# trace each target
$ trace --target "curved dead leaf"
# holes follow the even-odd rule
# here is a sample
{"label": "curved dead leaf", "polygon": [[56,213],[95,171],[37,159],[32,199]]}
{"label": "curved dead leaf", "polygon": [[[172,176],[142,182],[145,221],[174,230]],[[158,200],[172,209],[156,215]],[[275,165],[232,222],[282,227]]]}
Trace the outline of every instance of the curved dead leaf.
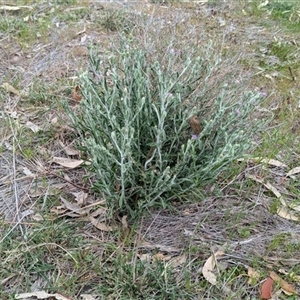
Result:
{"label": "curved dead leaf", "polygon": [[290,206],[289,204],[289,208],[290,208],[296,211],[300,212],[300,205],[291,204]]}
{"label": "curved dead leaf", "polygon": [[266,281],[263,284],[261,288],[260,295],[261,299],[271,299],[272,295],[273,287],[274,280],[272,278],[268,277]]}
{"label": "curved dead leaf", "polygon": [[287,173],[287,176],[290,176],[300,173],[300,167],[296,167],[292,169]]}
{"label": "curved dead leaf", "polygon": [[282,290],[286,293],[290,295],[291,294],[297,294],[297,292],[294,288],[294,287],[284,280],[278,275],[273,271],[270,272],[270,277],[277,283],[279,284]]}
{"label": "curved dead leaf", "polygon": [[207,281],[213,285],[215,285],[217,284],[217,280],[215,274],[213,273],[214,267],[215,269],[216,261],[217,257],[224,255],[224,252],[220,250],[219,250],[209,257],[203,266],[202,271],[202,273],[204,277]]}
{"label": "curved dead leaf", "polygon": [[259,178],[256,176],[249,174],[247,174],[246,177],[264,185],[267,189],[273,192],[274,194],[280,201],[283,206],[287,206],[287,205],[280,192],[270,183],[268,181],[266,182],[261,178]]}
{"label": "curved dead leaf", "polygon": [[67,155],[71,155],[71,156],[75,155],[79,155],[80,153],[77,149],[70,145],[65,146],[61,141],[58,141],[58,142],[60,145],[64,150]]}
{"label": "curved dead leaf", "polygon": [[184,254],[179,256],[178,256],[171,259],[168,263],[168,265],[173,267],[174,268],[178,267],[178,266],[182,265],[186,262],[187,258],[188,257]]}
{"label": "curved dead leaf", "polygon": [[165,255],[162,253],[156,253],[158,254],[154,254],[152,257],[153,260],[160,261],[168,261],[172,258],[171,257],[170,255]]}
{"label": "curved dead leaf", "polygon": [[31,6],[24,6],[26,5],[19,6],[3,5],[1,7],[0,5],[0,10],[15,11],[17,11],[23,8],[32,9],[34,8]]}
{"label": "curved dead leaf", "polygon": [[114,228],[105,224],[102,222],[100,222],[96,219],[91,216],[89,216],[89,220],[90,220],[93,226],[102,231],[110,232],[114,230]]}
{"label": "curved dead leaf", "polygon": [[242,158],[237,160],[240,161],[245,161],[253,163],[254,162],[259,162],[267,164],[278,167],[287,168],[287,165],[277,160],[273,159],[266,158],[260,157],[255,157],[251,158]]}
{"label": "curved dead leaf", "polygon": [[67,158],[61,157],[53,157],[53,162],[60,165],[65,167],[68,168],[73,169],[81,165],[84,161],[82,160],[75,160]]}
{"label": "curved dead leaf", "polygon": [[40,126],[37,125],[30,121],[27,121],[25,125],[25,127],[29,128],[30,129],[35,133],[36,133],[42,130],[40,127]]}
{"label": "curved dead leaf", "polygon": [[78,85],[76,85],[72,93],[72,97],[75,101],[80,102],[81,98],[82,100],[82,95],[80,93],[80,89]]}
{"label": "curved dead leaf", "polygon": [[15,295],[15,299],[27,299],[32,297],[36,297],[38,299],[48,299],[52,298],[58,300],[72,300],[71,298],[64,296],[61,294],[60,293],[50,294],[44,291],[38,291],[36,292],[28,293],[24,293]]}
{"label": "curved dead leaf", "polygon": [[285,207],[282,207],[277,209],[277,214],[281,217],[286,219],[295,221],[299,221],[299,218],[296,216]]}
{"label": "curved dead leaf", "polygon": [[82,191],[78,192],[71,193],[75,196],[75,201],[77,202],[80,207],[86,204],[87,202],[88,197],[88,193],[86,193]]}
{"label": "curved dead leaf", "polygon": [[8,92],[14,94],[18,96],[20,96],[20,92],[11,85],[8,83],[6,82],[4,83],[0,86]]}
{"label": "curved dead leaf", "polygon": [[260,276],[259,272],[258,272],[251,267],[248,267],[248,273],[247,273],[249,277],[248,283],[249,285],[253,285],[256,284]]}
{"label": "curved dead leaf", "polygon": [[82,294],[80,295],[82,299],[83,300],[97,300],[95,297],[95,296],[87,294]]}

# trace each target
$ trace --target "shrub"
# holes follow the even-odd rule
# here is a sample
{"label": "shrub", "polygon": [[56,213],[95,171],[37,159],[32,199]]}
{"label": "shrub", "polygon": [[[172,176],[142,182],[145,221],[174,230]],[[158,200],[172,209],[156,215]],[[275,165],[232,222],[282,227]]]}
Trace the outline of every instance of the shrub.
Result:
{"label": "shrub", "polygon": [[[81,148],[87,155],[91,163],[88,167],[97,179],[93,187],[96,192],[103,194],[109,207],[114,211],[130,213],[132,217],[144,210],[156,206],[165,207],[174,200],[199,200],[202,196],[203,187],[210,183],[236,159],[253,146],[252,139],[257,132],[260,122],[254,120],[254,112],[262,100],[258,93],[245,90],[241,85],[233,83],[234,78],[228,76],[221,58],[216,56],[211,45],[204,47],[202,53],[177,51],[169,47],[164,53],[151,54],[142,47],[137,45],[129,39],[121,38],[120,43],[111,49],[110,53],[105,56],[91,51],[89,72],[80,76],[83,97],[77,114],[68,110],[73,124],[80,137]],[[200,133],[195,128],[189,121],[197,116],[201,127]]]}

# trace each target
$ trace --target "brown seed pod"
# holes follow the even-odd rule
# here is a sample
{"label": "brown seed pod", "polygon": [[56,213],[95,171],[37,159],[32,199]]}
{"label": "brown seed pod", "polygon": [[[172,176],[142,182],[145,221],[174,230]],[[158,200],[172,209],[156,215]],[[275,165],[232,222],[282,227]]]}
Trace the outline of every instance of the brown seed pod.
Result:
{"label": "brown seed pod", "polygon": [[192,129],[194,133],[194,134],[199,135],[201,131],[201,129],[200,122],[197,116],[195,115],[191,117],[189,122]]}

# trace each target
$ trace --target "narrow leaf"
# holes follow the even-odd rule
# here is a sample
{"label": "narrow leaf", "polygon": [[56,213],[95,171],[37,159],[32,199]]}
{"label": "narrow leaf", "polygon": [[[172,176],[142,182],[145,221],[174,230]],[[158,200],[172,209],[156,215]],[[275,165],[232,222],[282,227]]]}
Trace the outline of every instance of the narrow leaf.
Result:
{"label": "narrow leaf", "polygon": [[296,167],[292,169],[287,173],[287,176],[290,176],[300,173],[300,167]]}
{"label": "narrow leaf", "polygon": [[283,291],[292,294],[297,294],[297,292],[294,288],[294,287],[284,280],[278,275],[273,271],[270,272],[270,277],[277,283],[279,284]]}
{"label": "narrow leaf", "polygon": [[68,168],[73,169],[81,165],[84,161],[82,160],[75,160],[62,157],[53,157],[53,162],[60,165],[65,167]]}
{"label": "narrow leaf", "polygon": [[280,207],[282,208],[278,208],[277,213],[280,217],[290,220],[297,221],[300,219],[291,212],[290,213],[286,207]]}
{"label": "narrow leaf", "polygon": [[102,231],[110,232],[114,230],[113,227],[107,225],[101,222],[100,222],[96,219],[91,216],[89,216],[89,220],[90,220],[93,226]]}

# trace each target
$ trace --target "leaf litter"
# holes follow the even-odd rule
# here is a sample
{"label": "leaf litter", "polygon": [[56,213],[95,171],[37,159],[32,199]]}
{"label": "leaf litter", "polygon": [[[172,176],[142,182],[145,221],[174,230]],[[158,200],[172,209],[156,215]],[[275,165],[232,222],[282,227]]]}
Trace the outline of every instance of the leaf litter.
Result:
{"label": "leaf litter", "polygon": [[209,257],[206,261],[202,268],[202,273],[204,277],[210,284],[215,285],[217,284],[217,278],[214,272],[214,270],[217,264],[217,259],[225,254],[222,250],[218,250]]}

